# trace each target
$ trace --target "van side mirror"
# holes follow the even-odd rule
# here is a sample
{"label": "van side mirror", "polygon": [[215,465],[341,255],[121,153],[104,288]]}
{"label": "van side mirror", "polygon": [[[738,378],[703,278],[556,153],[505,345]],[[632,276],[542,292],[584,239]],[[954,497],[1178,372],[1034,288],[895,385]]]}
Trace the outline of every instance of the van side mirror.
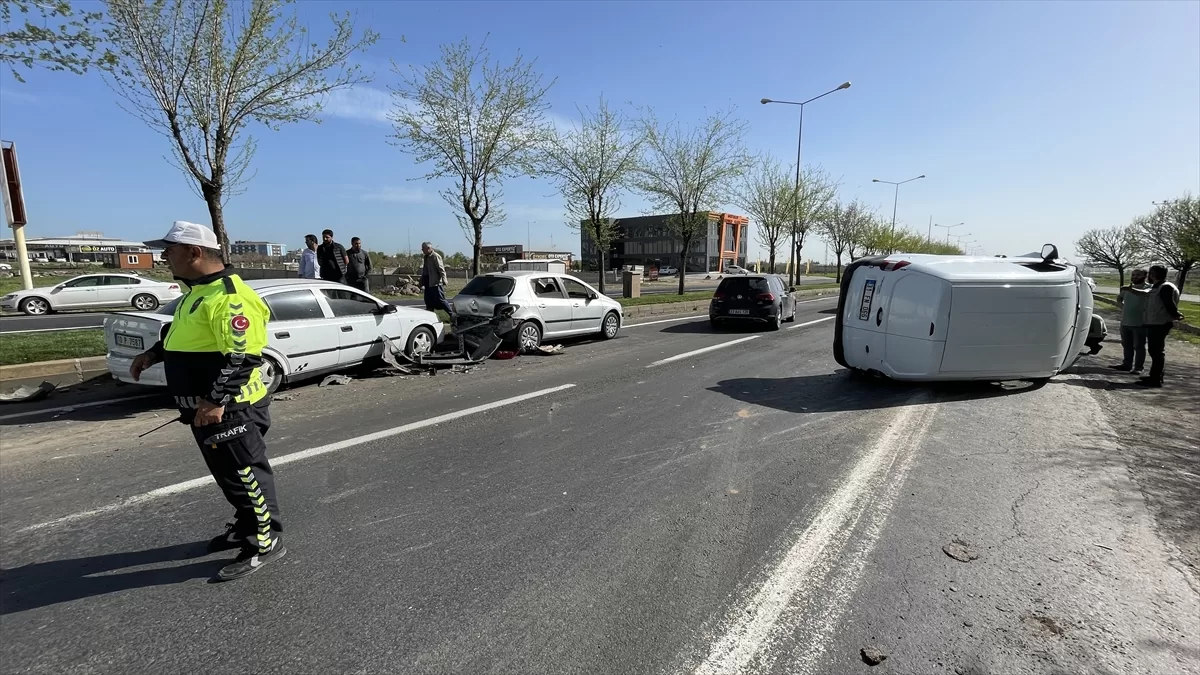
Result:
{"label": "van side mirror", "polygon": [[1046,244],[1042,247],[1041,254],[1044,262],[1052,262],[1059,257],[1058,249],[1052,244]]}

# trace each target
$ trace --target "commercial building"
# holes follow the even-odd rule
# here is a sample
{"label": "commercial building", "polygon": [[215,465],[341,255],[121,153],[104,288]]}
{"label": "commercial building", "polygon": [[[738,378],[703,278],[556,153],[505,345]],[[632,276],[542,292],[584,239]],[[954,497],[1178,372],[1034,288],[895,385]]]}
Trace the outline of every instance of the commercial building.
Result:
{"label": "commercial building", "polygon": [[230,250],[231,254],[251,255],[255,254],[271,258],[276,258],[283,257],[287,251],[285,245],[273,243],[257,241],[248,241],[240,240],[233,242],[230,246]]}
{"label": "commercial building", "polygon": [[506,260],[522,259],[531,260],[561,260],[567,264],[569,269],[574,259],[573,253],[569,252],[526,250],[525,246],[518,244],[512,245],[481,246],[481,255],[486,258],[493,258],[497,261],[502,258]]}
{"label": "commercial building", "polygon": [[[610,249],[605,269],[619,269],[628,265],[677,265],[682,242],[669,231],[668,220],[672,214],[617,219],[616,224],[618,233]],[[686,273],[721,271],[729,262],[745,267],[747,258],[748,217],[731,214],[708,212],[706,216],[708,224],[707,232],[693,240],[685,262]],[[581,227],[581,251],[585,267],[594,268],[598,251],[586,229]]]}
{"label": "commercial building", "polygon": [[[52,263],[56,262],[71,263],[98,263],[108,267],[124,269],[151,269],[157,255],[142,243],[106,238],[100,232],[81,232],[71,237],[57,238],[26,238],[26,249],[30,262]],[[14,261],[17,257],[14,239],[0,240],[0,258]]]}

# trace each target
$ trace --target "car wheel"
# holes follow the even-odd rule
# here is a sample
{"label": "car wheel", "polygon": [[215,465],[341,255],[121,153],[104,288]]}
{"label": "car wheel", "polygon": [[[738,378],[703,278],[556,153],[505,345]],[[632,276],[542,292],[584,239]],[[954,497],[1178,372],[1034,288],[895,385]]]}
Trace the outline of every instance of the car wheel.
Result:
{"label": "car wheel", "polygon": [[32,297],[26,299],[21,302],[20,307],[21,311],[27,315],[34,316],[40,316],[49,313],[50,309],[49,303],[44,298]]}
{"label": "car wheel", "polygon": [[260,367],[260,375],[265,385],[266,383],[268,396],[274,394],[282,385],[284,372],[281,366],[271,357],[264,355],[262,363]]}
{"label": "car wheel", "polygon": [[420,354],[429,354],[433,352],[436,340],[434,332],[428,326],[419,326],[413,330],[408,339],[406,347],[406,353],[411,357]]}
{"label": "car wheel", "polygon": [[782,310],[782,305],[777,312],[774,321],[769,324],[769,329],[773,331],[777,331],[781,329],[783,321]]}
{"label": "car wheel", "polygon": [[793,308],[791,313],[787,321],[790,323],[795,322],[796,318],[797,308],[795,303],[793,303]]}
{"label": "car wheel", "polygon": [[139,294],[132,299],[132,303],[135,308],[141,311],[152,311],[158,308],[159,302],[155,296],[147,294]]}
{"label": "car wheel", "polygon": [[525,321],[518,326],[517,333],[517,345],[520,352],[525,353],[531,353],[537,350],[540,345],[542,336],[542,332],[539,326],[535,322],[529,321]]}
{"label": "car wheel", "polygon": [[604,318],[602,325],[602,337],[607,340],[615,338],[619,332],[620,324],[620,318],[616,312],[609,312]]}

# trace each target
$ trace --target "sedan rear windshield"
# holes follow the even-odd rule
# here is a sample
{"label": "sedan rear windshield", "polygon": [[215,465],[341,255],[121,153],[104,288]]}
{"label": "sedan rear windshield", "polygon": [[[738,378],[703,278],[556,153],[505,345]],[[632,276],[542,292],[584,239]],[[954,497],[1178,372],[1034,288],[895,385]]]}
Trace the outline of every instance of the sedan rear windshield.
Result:
{"label": "sedan rear windshield", "polygon": [[514,283],[511,278],[495,276],[479,276],[469,281],[459,294],[461,295],[487,297],[506,297],[510,295],[514,287]]}
{"label": "sedan rear windshield", "polygon": [[766,278],[741,276],[737,277],[728,277],[722,280],[717,290],[726,293],[739,293],[743,294],[756,293],[766,293],[770,292],[769,284]]}

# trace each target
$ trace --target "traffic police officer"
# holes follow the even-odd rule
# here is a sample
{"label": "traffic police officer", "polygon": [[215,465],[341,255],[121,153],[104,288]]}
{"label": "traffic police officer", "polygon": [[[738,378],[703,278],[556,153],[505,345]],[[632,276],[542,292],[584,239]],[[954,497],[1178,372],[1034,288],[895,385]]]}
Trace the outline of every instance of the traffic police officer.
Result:
{"label": "traffic police officer", "polygon": [[210,472],[236,511],[234,523],[227,525],[226,533],[210,540],[209,551],[242,549],[236,559],[217,573],[218,580],[232,580],[252,573],[287,553],[280,536],[282,528],[271,467],[267,458],[264,437],[270,425],[268,392],[261,375],[262,351],[267,342],[268,307],[222,260],[219,242],[213,230],[201,225],[177,220],[163,239],[144,243],[150,248],[161,248],[174,276],[191,288],[179,301],[166,337],[134,360],[130,372],[135,381],[146,368],[163,361],[169,393],[174,397],[183,422],[190,425]]}

